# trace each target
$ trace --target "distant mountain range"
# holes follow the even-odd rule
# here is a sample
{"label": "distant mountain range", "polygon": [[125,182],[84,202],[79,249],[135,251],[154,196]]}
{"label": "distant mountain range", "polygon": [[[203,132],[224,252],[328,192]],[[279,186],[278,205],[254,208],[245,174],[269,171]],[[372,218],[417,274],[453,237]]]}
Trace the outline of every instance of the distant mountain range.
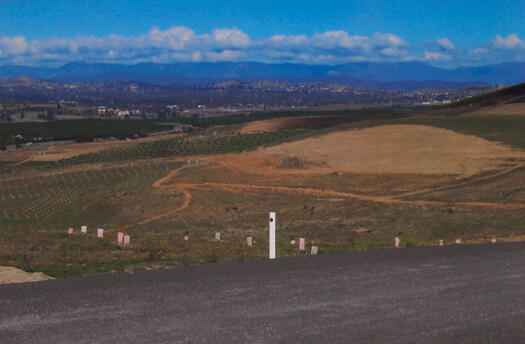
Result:
{"label": "distant mountain range", "polygon": [[79,63],[68,64],[58,68],[48,68],[6,65],[0,67],[0,79],[18,76],[25,76],[53,81],[70,82],[133,81],[155,84],[196,84],[215,83],[233,80],[248,82],[260,80],[271,80],[291,82],[310,82],[319,81],[365,87],[385,88],[403,90],[413,90],[429,88],[437,88],[441,89],[469,87],[487,84],[513,84],[525,81],[525,63],[506,63],[474,67],[460,67],[452,69],[439,68],[420,62],[387,63],[371,62],[359,62],[343,64],[334,66],[298,64],[269,64],[254,62],[181,63],[165,64],[144,63],[132,65]]}

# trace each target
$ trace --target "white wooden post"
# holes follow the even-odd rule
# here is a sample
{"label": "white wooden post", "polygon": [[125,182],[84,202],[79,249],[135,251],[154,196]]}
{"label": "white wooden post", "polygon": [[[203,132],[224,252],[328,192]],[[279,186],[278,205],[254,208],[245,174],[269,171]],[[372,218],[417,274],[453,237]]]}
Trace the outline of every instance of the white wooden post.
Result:
{"label": "white wooden post", "polygon": [[270,212],[269,223],[269,258],[271,259],[275,259],[276,257],[276,248],[275,244],[276,236],[276,217],[275,212]]}
{"label": "white wooden post", "polygon": [[394,243],[395,247],[395,248],[399,248],[400,246],[400,239],[399,237],[395,237]]}
{"label": "white wooden post", "polygon": [[252,247],[253,243],[253,238],[252,236],[248,236],[246,239],[247,241],[247,245],[250,247]]}
{"label": "white wooden post", "polygon": [[87,232],[87,226],[83,225],[82,227],[81,225],[81,233],[86,234]]}

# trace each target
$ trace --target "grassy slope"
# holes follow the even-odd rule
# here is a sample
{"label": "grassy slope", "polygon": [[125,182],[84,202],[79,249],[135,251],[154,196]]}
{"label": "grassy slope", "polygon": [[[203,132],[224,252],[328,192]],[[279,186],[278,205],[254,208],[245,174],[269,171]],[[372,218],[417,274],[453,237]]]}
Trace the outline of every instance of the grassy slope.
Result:
{"label": "grassy slope", "polygon": [[429,125],[453,130],[461,133],[479,136],[488,140],[501,142],[516,148],[525,149],[525,116],[517,115],[473,115],[469,116],[424,117],[415,119],[410,119],[402,121],[412,123]]}
{"label": "grassy slope", "polygon": [[500,142],[519,149],[525,149],[525,115],[456,115],[452,116],[426,116],[414,117],[390,120],[373,120],[365,121],[328,128],[319,131],[319,133],[330,132],[336,130],[344,130],[356,128],[364,128],[382,125],[395,124],[417,124],[433,126],[452,130],[460,133],[479,136],[487,140]]}
{"label": "grassy slope", "polygon": [[[4,230],[0,232],[0,264],[15,265],[28,270],[42,270],[54,276],[64,276],[86,272],[125,268],[131,264],[147,262],[174,261],[179,263],[198,262],[212,262],[225,259],[262,258],[266,256],[265,216],[267,209],[278,209],[281,220],[278,248],[280,255],[301,254],[287,244],[290,238],[304,236],[320,245],[322,252],[390,246],[392,236],[400,231],[406,245],[435,243],[439,238],[450,241],[459,235],[465,240],[478,240],[492,234],[503,236],[525,233],[522,227],[524,214],[520,212],[488,211],[481,209],[466,209],[390,206],[352,200],[331,203],[313,196],[259,193],[255,192],[237,194],[224,191],[193,191],[192,205],[183,212],[150,224],[126,229],[132,236],[135,246],[124,250],[114,244],[112,232],[104,240],[96,240],[93,232],[96,227],[114,228],[157,213],[166,207],[177,207],[182,197],[176,190],[165,192],[150,189],[151,182],[174,166],[161,165],[151,169],[151,160],[145,160],[135,167],[110,165],[102,172],[76,172],[60,176],[37,176],[24,180],[0,183],[0,224]],[[366,121],[313,131],[319,134],[335,130],[395,123],[405,123],[431,125],[502,142],[517,148],[525,149],[525,116],[446,116],[418,117],[394,120]],[[435,197],[453,201],[459,199],[483,201],[490,196],[490,201],[525,201],[525,194],[515,186],[523,185],[524,171],[519,172],[482,190],[477,187],[467,192],[457,189]],[[389,180],[385,190],[376,190],[383,181],[373,181],[372,192],[370,181],[348,176],[354,183],[351,191],[358,193],[391,193],[390,184],[405,185],[408,190],[414,187],[408,179]],[[324,185],[331,189],[338,189],[338,183],[349,183],[344,177],[330,176],[315,176],[291,181],[290,185]],[[223,173],[227,181],[232,178],[230,171],[207,171],[198,164],[187,171],[199,183]],[[89,225],[90,233],[87,237],[79,235],[69,236],[64,233],[68,225],[78,226],[85,223]],[[250,250],[244,243],[245,235],[253,235],[259,244]],[[223,242],[215,242],[210,239],[215,231],[223,232]],[[191,243],[184,243],[181,239],[185,231],[190,231]],[[360,234],[353,231],[359,227],[371,230]],[[246,183],[253,182],[252,177],[245,175]],[[508,192],[501,194],[502,187]]]}
{"label": "grassy slope", "polygon": [[467,105],[480,106],[489,106],[494,105],[499,103],[503,100],[507,100],[511,98],[525,95],[525,83],[521,83],[492,92],[465,99],[454,103],[443,107],[459,107]]}

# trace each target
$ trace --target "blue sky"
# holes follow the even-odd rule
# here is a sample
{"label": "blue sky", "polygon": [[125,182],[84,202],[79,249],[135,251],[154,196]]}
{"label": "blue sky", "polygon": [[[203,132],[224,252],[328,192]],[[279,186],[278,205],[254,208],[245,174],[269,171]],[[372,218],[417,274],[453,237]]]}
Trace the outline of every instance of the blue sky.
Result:
{"label": "blue sky", "polygon": [[525,26],[521,22],[525,15],[525,1],[443,0],[357,1],[237,0],[209,1],[131,0],[97,1],[49,0],[0,0],[0,64],[57,65],[75,61],[134,63],[141,62],[213,61],[232,60],[254,60],[266,62],[337,63],[356,61],[422,61],[443,66],[472,65],[513,61],[525,61]]}

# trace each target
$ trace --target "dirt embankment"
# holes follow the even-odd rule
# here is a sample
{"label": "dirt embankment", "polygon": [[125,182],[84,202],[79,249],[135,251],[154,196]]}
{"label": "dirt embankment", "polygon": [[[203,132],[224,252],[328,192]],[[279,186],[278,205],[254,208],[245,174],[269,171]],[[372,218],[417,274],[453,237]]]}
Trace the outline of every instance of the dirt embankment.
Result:
{"label": "dirt embankment", "polygon": [[31,273],[12,267],[0,266],[0,284],[20,283],[35,282],[45,280],[54,279],[40,272]]}

